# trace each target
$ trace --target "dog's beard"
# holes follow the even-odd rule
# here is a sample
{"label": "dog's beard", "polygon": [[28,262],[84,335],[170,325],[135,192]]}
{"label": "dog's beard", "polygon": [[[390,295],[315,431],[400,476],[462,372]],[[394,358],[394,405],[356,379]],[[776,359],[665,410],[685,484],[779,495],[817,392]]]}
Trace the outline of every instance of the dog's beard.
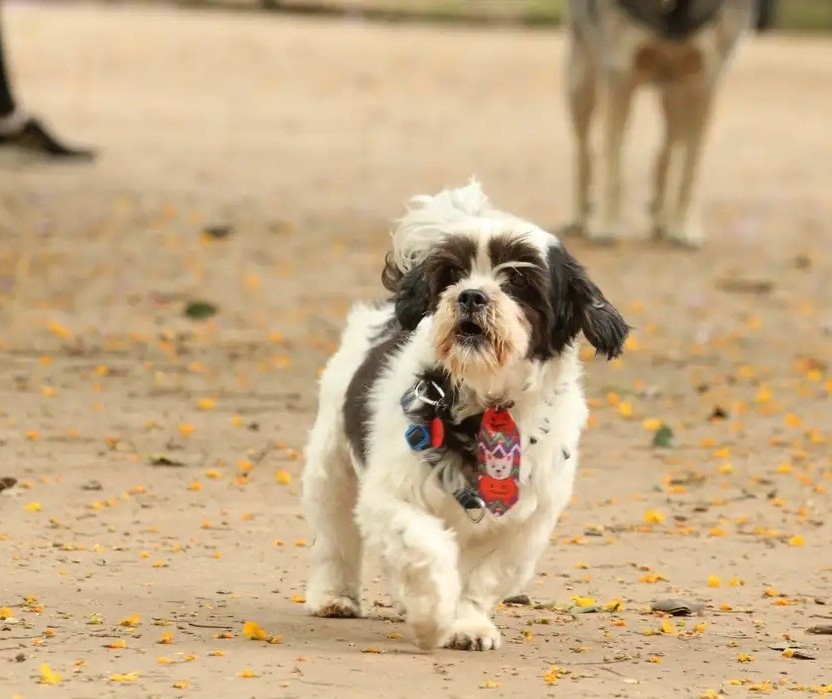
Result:
{"label": "dog's beard", "polygon": [[451,287],[441,297],[435,313],[433,326],[435,354],[455,381],[463,383],[467,380],[485,380],[498,377],[501,372],[527,355],[531,335],[529,322],[516,302],[501,290],[491,293],[489,303],[485,308],[472,314],[465,313],[457,302],[458,291]]}

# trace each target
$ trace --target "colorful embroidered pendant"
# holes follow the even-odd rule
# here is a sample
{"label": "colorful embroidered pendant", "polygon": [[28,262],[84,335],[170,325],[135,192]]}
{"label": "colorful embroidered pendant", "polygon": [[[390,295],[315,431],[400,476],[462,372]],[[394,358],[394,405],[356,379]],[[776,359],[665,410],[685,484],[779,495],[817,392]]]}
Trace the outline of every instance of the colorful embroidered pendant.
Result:
{"label": "colorful embroidered pendant", "polygon": [[490,408],[484,412],[479,431],[477,443],[478,455],[478,494],[495,517],[503,515],[519,500],[519,477],[521,461],[521,442],[519,430],[510,413],[506,410]]}

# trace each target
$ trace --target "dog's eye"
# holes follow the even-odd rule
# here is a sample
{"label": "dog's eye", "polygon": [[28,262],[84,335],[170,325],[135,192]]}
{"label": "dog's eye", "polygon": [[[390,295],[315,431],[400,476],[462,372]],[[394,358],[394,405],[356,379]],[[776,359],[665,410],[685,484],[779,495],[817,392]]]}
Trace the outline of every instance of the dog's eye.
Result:
{"label": "dog's eye", "polygon": [[516,269],[509,269],[507,273],[507,279],[510,285],[515,288],[520,289],[527,287],[529,283],[528,279],[523,273]]}
{"label": "dog's eye", "polygon": [[445,271],[443,278],[444,283],[445,281],[445,286],[449,286],[456,283],[462,279],[463,275],[463,271],[458,267],[448,267]]}

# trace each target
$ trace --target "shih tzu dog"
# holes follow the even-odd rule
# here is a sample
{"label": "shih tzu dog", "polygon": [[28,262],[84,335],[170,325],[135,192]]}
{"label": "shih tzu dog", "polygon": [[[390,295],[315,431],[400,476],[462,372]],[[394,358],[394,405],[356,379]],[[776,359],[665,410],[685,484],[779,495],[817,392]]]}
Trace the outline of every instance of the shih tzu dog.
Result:
{"label": "shih tzu dog", "polygon": [[327,617],[359,617],[363,547],[380,558],[420,648],[497,649],[501,635],[490,618],[494,604],[528,583],[559,515],[570,498],[578,457],[578,441],[587,416],[576,339],[581,332],[600,354],[612,359],[621,353],[629,329],[624,319],[556,238],[531,223],[494,209],[476,181],[466,187],[415,198],[396,228],[382,278],[393,298],[381,305],[359,305],[351,311],[339,350],[330,360],[321,378],[319,410],[307,446],[303,480],[305,513],[315,538],[306,601],[311,614]]}

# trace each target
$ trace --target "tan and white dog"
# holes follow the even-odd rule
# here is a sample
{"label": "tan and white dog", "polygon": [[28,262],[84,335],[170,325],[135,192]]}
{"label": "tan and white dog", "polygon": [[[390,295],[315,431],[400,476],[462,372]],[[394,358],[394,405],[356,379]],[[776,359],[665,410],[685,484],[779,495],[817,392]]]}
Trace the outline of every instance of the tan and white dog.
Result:
{"label": "tan and white dog", "polygon": [[[569,0],[568,98],[576,142],[576,165],[575,214],[573,228],[598,241],[611,241],[622,235],[622,147],[633,95],[638,86],[647,83],[657,87],[666,126],[664,137],[655,166],[654,192],[651,208],[654,235],[691,247],[701,244],[703,236],[695,203],[696,183],[703,145],[720,77],[743,32],[752,26],[755,0]],[[597,220],[590,220],[590,189],[592,166],[590,127],[596,104],[600,103],[603,132],[600,209]]]}

